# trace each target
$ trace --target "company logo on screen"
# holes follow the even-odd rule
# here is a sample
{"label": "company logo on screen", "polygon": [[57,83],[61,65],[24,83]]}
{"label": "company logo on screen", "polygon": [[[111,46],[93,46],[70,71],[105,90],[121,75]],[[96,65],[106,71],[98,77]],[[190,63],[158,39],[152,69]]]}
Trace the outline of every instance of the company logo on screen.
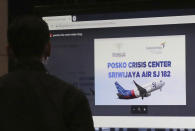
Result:
{"label": "company logo on screen", "polygon": [[124,52],[118,53],[120,52],[113,52],[112,55],[112,57],[125,57],[126,55],[126,53]]}
{"label": "company logo on screen", "polygon": [[117,51],[112,53],[112,57],[125,57],[126,55],[126,53],[122,51],[123,45],[122,43],[118,43],[114,46],[116,46]]}
{"label": "company logo on screen", "polygon": [[147,50],[154,54],[161,54],[163,50],[165,47],[166,42],[163,42],[158,45],[154,44],[156,45],[152,44],[148,46],[146,46],[146,50]]}

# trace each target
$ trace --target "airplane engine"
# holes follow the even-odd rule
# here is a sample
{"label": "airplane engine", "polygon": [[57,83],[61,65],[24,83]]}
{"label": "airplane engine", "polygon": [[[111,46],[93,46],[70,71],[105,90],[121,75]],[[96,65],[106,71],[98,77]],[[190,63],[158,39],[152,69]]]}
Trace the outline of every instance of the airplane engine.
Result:
{"label": "airplane engine", "polygon": [[151,96],[151,93],[147,93],[146,96],[147,97]]}

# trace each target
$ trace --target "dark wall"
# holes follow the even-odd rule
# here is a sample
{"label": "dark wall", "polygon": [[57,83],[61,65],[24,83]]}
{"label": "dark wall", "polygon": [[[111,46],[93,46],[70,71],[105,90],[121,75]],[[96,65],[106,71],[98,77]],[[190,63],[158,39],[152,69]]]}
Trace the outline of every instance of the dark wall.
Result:
{"label": "dark wall", "polygon": [[124,11],[128,11],[149,10],[159,10],[163,9],[184,8],[195,8],[195,5],[193,1],[189,1],[181,0],[180,1],[176,0],[9,0],[9,20],[10,20],[19,15],[26,15],[36,13],[34,14],[47,15],[53,15],[77,13],[96,13],[96,12],[100,13],[105,12]]}
{"label": "dark wall", "polygon": [[172,0],[90,0],[90,3],[89,0],[70,0],[72,1],[68,3],[64,2],[60,3],[62,4],[57,3],[50,5],[45,6],[47,5],[34,6],[34,12],[35,10],[36,14],[45,15],[49,15],[72,14],[77,13],[75,14],[95,13],[115,12],[129,11],[152,10],[172,9],[178,9],[183,8],[181,9],[190,8],[195,8],[195,5],[193,1],[188,1],[182,0],[178,1]]}
{"label": "dark wall", "polygon": [[33,5],[32,0],[8,0],[8,7],[9,21],[11,21],[13,19],[17,16],[21,15],[25,15],[32,14],[33,12]]}

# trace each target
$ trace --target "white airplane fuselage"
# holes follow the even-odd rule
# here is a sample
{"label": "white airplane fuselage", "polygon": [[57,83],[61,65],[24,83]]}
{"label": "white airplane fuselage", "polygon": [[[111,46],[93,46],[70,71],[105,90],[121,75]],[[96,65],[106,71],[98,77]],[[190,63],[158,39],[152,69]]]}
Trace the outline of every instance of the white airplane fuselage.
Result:
{"label": "white airplane fuselage", "polygon": [[162,88],[165,84],[165,82],[164,82],[160,80],[161,81],[157,81],[147,84],[148,85],[143,85],[143,89],[144,87],[147,91],[147,93],[150,93],[154,91]]}
{"label": "white airplane fuselage", "polygon": [[[152,94],[150,93],[159,89],[161,90],[162,88],[165,84],[165,81],[164,83],[161,79],[160,81],[155,81],[148,84],[141,86],[145,89],[146,89],[147,92],[146,97],[150,96]],[[135,92],[136,97],[140,97],[140,92],[138,90],[134,90]]]}

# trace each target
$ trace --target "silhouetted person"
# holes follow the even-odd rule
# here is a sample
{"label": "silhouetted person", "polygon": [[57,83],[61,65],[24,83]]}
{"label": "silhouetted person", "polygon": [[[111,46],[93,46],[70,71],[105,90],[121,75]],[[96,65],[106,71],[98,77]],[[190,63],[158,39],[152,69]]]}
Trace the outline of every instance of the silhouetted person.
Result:
{"label": "silhouetted person", "polygon": [[92,131],[94,130],[92,117],[88,102],[85,96],[79,90],[72,86],[49,74],[44,67],[41,61],[45,61],[50,54],[50,42],[48,26],[43,20],[35,17],[24,17],[14,21],[8,28],[8,52],[9,56],[13,58],[16,63],[14,71],[7,74],[0,78],[0,131],[47,131]]}

